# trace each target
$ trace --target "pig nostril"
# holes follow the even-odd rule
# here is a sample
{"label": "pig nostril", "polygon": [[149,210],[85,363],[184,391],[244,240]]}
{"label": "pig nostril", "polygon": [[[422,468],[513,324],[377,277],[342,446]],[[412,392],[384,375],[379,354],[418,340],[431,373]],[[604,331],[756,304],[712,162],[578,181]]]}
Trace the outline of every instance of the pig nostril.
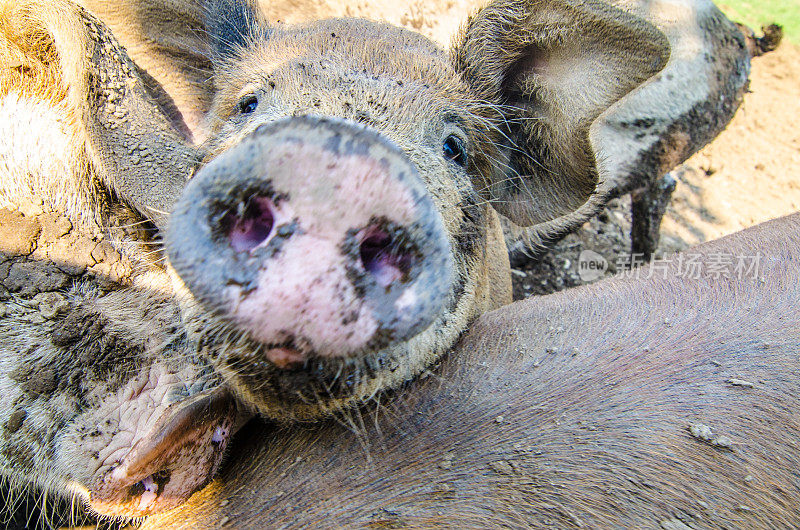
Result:
{"label": "pig nostril", "polygon": [[412,259],[410,254],[403,251],[397,241],[383,229],[375,227],[369,227],[366,232],[360,244],[359,252],[361,261],[365,270],[371,274],[379,285],[385,288],[398,281],[405,281],[411,266]]}
{"label": "pig nostril", "polygon": [[231,245],[237,252],[250,251],[268,239],[274,227],[274,204],[269,198],[256,196],[250,199],[244,207],[237,213],[228,213],[225,217],[223,222]]}

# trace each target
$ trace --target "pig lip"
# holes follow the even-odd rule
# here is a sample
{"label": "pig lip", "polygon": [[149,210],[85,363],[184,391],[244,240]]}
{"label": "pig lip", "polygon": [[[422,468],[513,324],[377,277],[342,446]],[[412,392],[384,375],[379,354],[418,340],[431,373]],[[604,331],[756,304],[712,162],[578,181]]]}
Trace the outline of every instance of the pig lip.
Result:
{"label": "pig lip", "polygon": [[349,357],[353,358],[371,351],[363,349],[355,350],[347,355],[335,355],[325,356],[320,354],[307,346],[302,346],[303,340],[291,339],[281,343],[268,345],[263,349],[264,355],[271,364],[276,368],[282,371],[296,371],[306,369],[309,362],[322,359],[328,358],[332,359]]}
{"label": "pig lip", "polygon": [[308,356],[294,348],[288,347],[273,347],[265,351],[265,355],[270,362],[275,366],[280,369],[288,370],[293,369],[298,369],[302,368]]}
{"label": "pig lip", "polygon": [[270,363],[277,369],[283,371],[297,371],[305,369],[309,361],[321,357],[310,346],[307,340],[296,337],[291,337],[279,343],[263,344],[263,354]]}
{"label": "pig lip", "polygon": [[228,391],[216,389],[171,405],[162,415],[153,429],[136,443],[119,464],[104,475],[90,493],[89,506],[100,515],[130,517],[141,517],[155,514],[177,507],[212,479],[222,459],[236,419],[237,405]]}

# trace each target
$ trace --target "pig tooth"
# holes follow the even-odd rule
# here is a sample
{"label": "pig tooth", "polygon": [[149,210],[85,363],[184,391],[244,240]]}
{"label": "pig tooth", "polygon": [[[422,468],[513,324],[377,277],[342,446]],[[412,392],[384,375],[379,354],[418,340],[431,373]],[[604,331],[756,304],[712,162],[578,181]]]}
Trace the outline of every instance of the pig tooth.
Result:
{"label": "pig tooth", "polygon": [[145,490],[141,497],[138,508],[141,511],[147,510],[157,499],[158,485],[155,481],[152,474],[141,481],[141,483]]}
{"label": "pig tooth", "polygon": [[154,481],[152,474],[141,481],[142,484],[146,492],[157,493],[158,489],[158,484]]}

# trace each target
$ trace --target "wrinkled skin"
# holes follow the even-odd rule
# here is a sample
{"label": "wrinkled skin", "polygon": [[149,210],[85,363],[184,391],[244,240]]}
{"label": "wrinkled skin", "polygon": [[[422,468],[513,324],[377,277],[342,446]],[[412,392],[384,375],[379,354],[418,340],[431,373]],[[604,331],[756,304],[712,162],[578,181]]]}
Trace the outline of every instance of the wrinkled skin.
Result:
{"label": "wrinkled skin", "polygon": [[[38,390],[22,425],[40,424],[51,430],[47,438],[25,428],[6,435],[20,449],[5,456],[4,472],[22,480],[14,454],[37,454],[27,480],[57,491],[81,492],[100,513],[137,516],[169,509],[211,479],[231,429],[247,410],[229,405],[231,393],[264,416],[282,421],[319,418],[369,401],[413,379],[437,361],[479,315],[510,300],[507,256],[495,208],[520,224],[534,224],[542,242],[558,236],[601,205],[626,156],[612,156],[604,144],[616,138],[602,129],[616,110],[637,113],[616,103],[661,70],[670,55],[666,37],[642,18],[599,2],[495,2],[470,19],[450,55],[421,35],[379,23],[344,18],[297,26],[266,26],[244,3],[224,1],[203,6],[208,69],[214,69],[212,94],[194,95],[211,103],[201,122],[185,113],[185,100],[132,61],[106,26],[88,11],[67,1],[1,2],[2,46],[0,178],[2,204],[15,209],[39,197],[45,211],[64,213],[76,238],[98,243],[102,234],[131,266],[127,276],[95,257],[83,264],[72,253],[13,247],[6,253],[35,267],[61,264],[88,284],[69,307],[102,315],[102,329],[135,345],[154,334],[176,338],[122,352],[134,369],[110,385],[107,372],[86,375],[90,344],[68,343],[66,355],[52,339],[64,323],[28,326],[31,344],[51,344],[34,358],[81,385],[52,388],[50,401]],[[80,440],[92,434],[95,419],[129,407],[132,437],[117,438],[116,426],[98,444],[111,449],[98,468],[92,454],[56,453],[54,439]],[[25,317],[12,310],[5,317],[3,388],[22,395],[34,371],[20,375],[16,364],[31,362],[10,335]],[[69,282],[49,286],[26,266],[14,277],[13,297],[33,297],[37,290],[63,293]],[[150,408],[136,402],[136,377],[157,381]],[[736,49],[738,32],[719,13],[702,4]],[[128,311],[150,298],[163,317]],[[59,403],[57,423],[37,411],[55,398]],[[723,63],[726,76],[746,76],[746,65]],[[733,110],[712,108],[709,115],[723,122]],[[109,280],[123,285],[105,305]],[[22,413],[9,407],[5,412],[16,426]],[[191,389],[176,395],[167,385]]]}
{"label": "wrinkled skin", "polygon": [[798,477],[800,454],[798,335],[800,328],[800,215],[794,214],[686,251],[682,257],[712,267],[715,259],[761,256],[755,269],[717,275],[709,267],[696,276],[679,267],[680,254],[665,268],[643,269],[638,277],[615,277],[599,283],[517,303],[483,315],[441,365],[382,406],[350,417],[353,428],[334,421],[303,429],[277,429],[258,423],[243,431],[235,452],[243,456],[230,463],[219,479],[175,513],[147,520],[144,529],[214,527],[223,523],[233,528],[680,528],[792,528],[800,525]]}

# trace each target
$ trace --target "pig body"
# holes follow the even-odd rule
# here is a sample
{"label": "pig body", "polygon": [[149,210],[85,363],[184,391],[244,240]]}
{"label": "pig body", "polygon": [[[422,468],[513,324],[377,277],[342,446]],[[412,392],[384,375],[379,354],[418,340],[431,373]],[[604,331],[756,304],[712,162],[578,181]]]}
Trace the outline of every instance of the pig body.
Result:
{"label": "pig body", "polygon": [[[31,347],[20,351],[12,334],[28,318],[23,310],[5,315],[3,384],[23,399],[3,411],[16,427],[23,413],[32,417],[5,438],[16,447],[4,463],[4,474],[64,492],[77,492],[102,514],[137,516],[158,512],[181,502],[212,475],[237,414],[218,378],[248,407],[276,420],[315,419],[382,398],[384,392],[416,378],[450,349],[475,318],[510,301],[509,265],[496,209],[520,224],[531,224],[544,242],[579,224],[603,202],[627,155],[641,158],[660,138],[661,125],[644,135],[646,145],[615,154],[609,146],[623,127],[606,126],[625,101],[667,64],[670,42],[649,20],[658,5],[617,7],[598,1],[493,2],[469,19],[449,54],[421,35],[385,24],[352,18],[292,26],[266,26],[247,1],[211,1],[172,19],[182,25],[202,15],[201,28],[175,35],[200,37],[204,45],[186,56],[189,69],[170,78],[161,74],[182,57],[176,48],[155,46],[165,55],[136,63],[87,2],[0,2],[0,116],[9,134],[0,138],[0,202],[16,210],[41,197],[43,211],[62,212],[81,245],[112,241],[106,248],[130,262],[129,275],[93,256],[85,264],[66,246],[8,245],[9,297],[24,305],[40,291],[61,296],[77,320],[101,320],[97,333],[110,344],[131,343],[131,348],[103,353],[137,368],[112,376],[107,368],[94,373],[91,330],[59,346],[52,336],[65,322],[28,326]],[[107,413],[109,402],[144,422],[117,446],[118,428],[79,430]],[[97,464],[79,451],[97,446],[65,442],[67,452],[54,452],[55,439],[80,440],[98,431],[102,447],[123,447]],[[740,33],[718,12],[702,2],[715,33],[695,32],[702,42],[727,34],[734,56]],[[137,377],[157,381],[150,408],[137,401]],[[152,296],[156,315],[124,309]],[[724,76],[742,76],[739,63],[722,61]],[[82,381],[77,387],[36,378],[40,370],[60,380]],[[732,107],[712,107],[709,115],[725,122]],[[29,469],[40,465],[41,476],[21,475],[23,449]],[[36,231],[35,222],[9,214],[11,223]],[[77,276],[53,284],[54,268]],[[52,430],[43,438],[27,427],[40,424]],[[163,11],[142,9],[140,16],[168,17]],[[121,284],[111,296],[102,292],[106,283]],[[54,398],[63,406],[57,414],[47,412]],[[213,71],[213,86],[196,73]],[[176,337],[149,343],[146,336]]]}
{"label": "pig body", "polygon": [[[381,406],[342,421],[289,430],[256,423],[243,432],[236,458],[215,483],[174,514],[149,520],[144,528],[189,528],[222,524],[238,527],[322,528],[399,526],[405,528],[533,528],[546,527],[761,528],[794,527],[800,524],[798,477],[800,435],[798,357],[800,216],[794,215],[761,225],[673,256],[671,264],[642,269],[639,277],[615,277],[592,285],[520,302],[483,315],[441,365]],[[721,255],[732,259],[727,274],[713,268]],[[689,262],[702,263],[707,269],[686,268]],[[734,273],[738,258],[748,266]]]}

